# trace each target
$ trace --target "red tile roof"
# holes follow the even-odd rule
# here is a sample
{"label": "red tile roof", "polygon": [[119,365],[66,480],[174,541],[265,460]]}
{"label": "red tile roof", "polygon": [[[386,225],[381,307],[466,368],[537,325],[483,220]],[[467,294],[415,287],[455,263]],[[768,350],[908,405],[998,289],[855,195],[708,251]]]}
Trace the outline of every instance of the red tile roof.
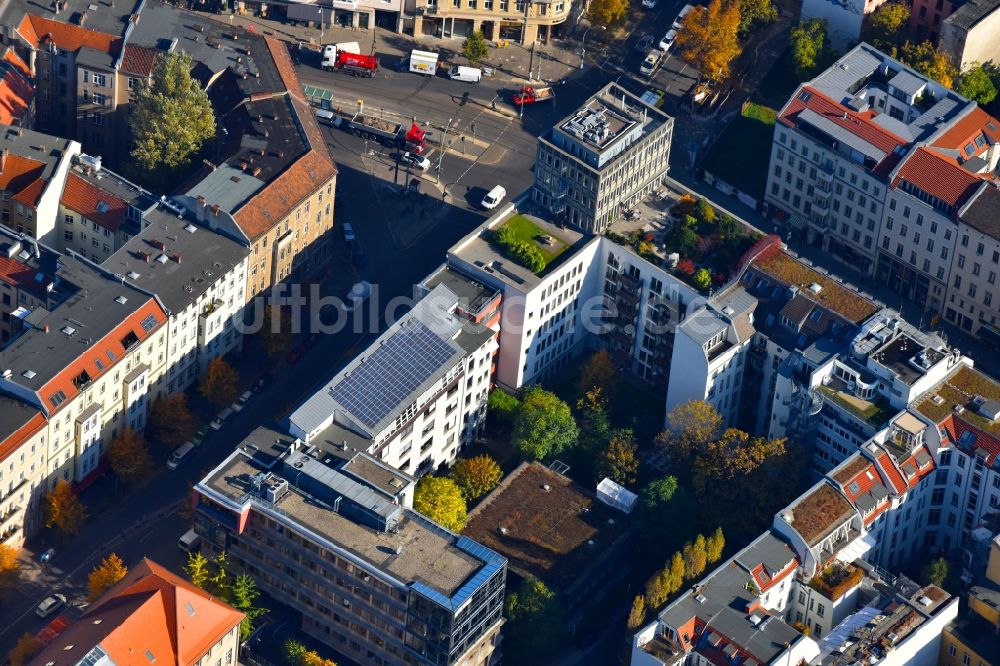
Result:
{"label": "red tile roof", "polygon": [[[963,151],[963,157],[968,157],[964,151],[964,147],[971,142],[975,147],[974,155],[978,155],[988,150],[990,144],[1000,142],[1000,121],[993,117],[977,106],[968,114],[956,122],[946,131],[932,143],[935,146]],[[983,134],[989,140],[982,146],[975,146],[975,139]]]}
{"label": "red tile roof", "polygon": [[22,124],[31,107],[35,92],[29,76],[25,71],[23,62],[9,47],[0,60],[0,124],[17,125]]}
{"label": "red tile roof", "polygon": [[[920,480],[935,469],[933,457],[925,447],[920,447],[917,451],[899,464],[899,468],[902,470],[910,488],[915,487]],[[917,454],[923,452],[929,460],[921,467],[916,458]]]}
{"label": "red tile roof", "polygon": [[1000,457],[1000,439],[991,433],[975,427],[957,415],[950,415],[939,423],[939,427],[945,429],[956,447],[963,434],[970,431],[975,436],[974,448],[982,448],[987,454],[984,464],[989,468],[993,466]]}
{"label": "red tile roof", "polygon": [[896,467],[890,455],[883,451],[877,458],[879,465],[882,470],[884,475],[890,482],[897,495],[902,495],[908,488],[907,484],[902,475]]}
{"label": "red tile roof", "polygon": [[310,149],[246,202],[234,215],[235,220],[251,240],[263,235],[280,222],[302,201],[323,187],[337,172],[316,121],[314,113],[306,102],[286,47],[281,41],[266,36],[265,41],[308,141]]}
{"label": "red tile roof", "polygon": [[[881,483],[882,480],[874,464],[869,462],[864,469],[850,478],[846,483],[842,484],[842,488],[845,495],[853,502],[863,495],[867,494],[876,483]],[[858,488],[857,492],[851,491],[852,483],[856,483]]]}
{"label": "red tile roof", "polygon": [[116,232],[126,217],[128,207],[127,202],[113,194],[104,190],[74,173],[70,173],[67,178],[61,200],[63,205],[80,214],[103,227]]}
{"label": "red tile roof", "polygon": [[2,161],[0,168],[0,190],[4,190],[14,199],[23,204],[33,206],[44,185],[41,177],[45,167],[42,162],[15,154],[8,153]]}
{"label": "red tile roof", "polygon": [[[874,146],[889,156],[899,146],[905,145],[909,142],[876,124],[871,120],[878,114],[874,111],[856,112],[839,103],[810,86],[802,86],[796,94],[786,106],[779,120],[790,126],[794,126],[797,115],[804,109],[809,109]],[[807,100],[801,99],[808,92]]]}
{"label": "red tile roof", "polygon": [[750,571],[753,577],[760,593],[763,594],[773,587],[777,585],[785,578],[797,569],[799,562],[793,555],[786,568],[776,572],[772,572],[767,570],[764,564],[759,564]]}
{"label": "red tile roof", "polygon": [[45,289],[49,281],[47,277],[42,283],[35,280],[38,271],[26,264],[14,258],[8,258],[0,255],[0,280],[11,286],[30,293],[37,298],[43,299],[47,296]]}
{"label": "red tile roof", "polygon": [[16,71],[24,77],[29,78],[31,74],[29,66],[24,61],[12,48],[8,47],[5,51],[2,60],[16,69]]}
{"label": "red tile roof", "polygon": [[124,72],[140,75],[144,77],[149,77],[152,73],[159,52],[156,49],[129,44],[128,43],[125,47],[121,68]]}
{"label": "red tile roof", "polygon": [[[105,337],[95,341],[61,371],[36,391],[44,407],[51,412],[56,411],[63,406],[68,405],[79,392],[73,381],[85,371],[93,381],[113,368],[129,353],[121,341],[131,332],[142,342],[164,325],[167,319],[167,315],[156,300],[151,298],[113,329]],[[61,390],[67,398],[54,408],[50,398]],[[149,315],[155,319],[155,325],[148,330],[140,324]],[[109,364],[108,350],[112,352],[116,362]],[[96,361],[101,361],[102,365],[98,366]]]}
{"label": "red tile roof", "polygon": [[69,627],[35,659],[35,663],[51,663],[57,666],[75,664],[95,646],[100,645],[112,662],[123,665],[155,662],[182,666],[193,665],[240,623],[243,614],[146,558],[91,606],[74,624]]}
{"label": "red tile roof", "polygon": [[114,56],[119,53],[122,42],[120,37],[61,22],[31,14],[26,14],[23,19],[18,29],[21,35],[36,47],[48,43],[52,43],[60,49],[68,51],[76,51],[84,47],[90,48],[107,53]]}
{"label": "red tile roof", "polygon": [[941,154],[934,150],[921,146],[905,158],[893,183],[894,188],[903,180],[948,204],[957,207],[961,206],[973,193],[984,177],[971,173],[960,166],[955,158]]}

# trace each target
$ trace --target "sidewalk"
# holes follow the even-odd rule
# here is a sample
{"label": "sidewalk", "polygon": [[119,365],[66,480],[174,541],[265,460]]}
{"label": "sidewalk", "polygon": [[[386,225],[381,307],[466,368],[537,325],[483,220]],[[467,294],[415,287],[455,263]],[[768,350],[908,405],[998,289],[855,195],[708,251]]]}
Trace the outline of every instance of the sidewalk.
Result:
{"label": "sidewalk", "polygon": [[[317,50],[326,44],[345,42],[358,42],[362,52],[374,51],[383,56],[405,56],[414,48],[439,52],[445,61],[465,64],[460,54],[463,42],[461,38],[442,39],[430,37],[417,41],[408,35],[377,28],[366,30],[339,27],[333,27],[320,31],[314,28],[290,25],[276,20],[263,19],[258,17],[204,12],[193,12],[207,19],[280,39],[287,42],[293,54],[297,48]],[[482,66],[493,68],[497,73],[490,81],[523,84],[528,80],[552,82],[560,80],[579,70],[579,53],[573,40],[558,40],[552,44],[535,46],[533,56],[531,48],[512,43],[502,48],[490,42],[490,51]],[[396,64],[383,61],[382,67],[390,67]]]}

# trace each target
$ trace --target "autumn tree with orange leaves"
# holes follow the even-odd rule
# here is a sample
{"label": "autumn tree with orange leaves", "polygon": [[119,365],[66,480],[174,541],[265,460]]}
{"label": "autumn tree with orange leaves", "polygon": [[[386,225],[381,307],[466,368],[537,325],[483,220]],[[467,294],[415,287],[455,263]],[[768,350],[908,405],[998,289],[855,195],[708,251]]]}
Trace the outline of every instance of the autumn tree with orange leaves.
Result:
{"label": "autumn tree with orange leaves", "polygon": [[700,72],[702,77],[711,81],[720,81],[729,76],[731,63],[743,52],[738,37],[740,22],[740,8],[738,0],[711,0],[707,7],[696,6],[685,19],[683,26],[678,32],[676,40],[678,49],[682,59]]}

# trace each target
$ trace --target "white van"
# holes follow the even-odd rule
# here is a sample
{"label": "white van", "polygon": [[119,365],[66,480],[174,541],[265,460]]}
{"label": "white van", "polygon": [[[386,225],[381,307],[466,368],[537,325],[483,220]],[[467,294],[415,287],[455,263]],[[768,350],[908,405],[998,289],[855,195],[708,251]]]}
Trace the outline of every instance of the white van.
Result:
{"label": "white van", "polygon": [[319,123],[333,126],[334,122],[337,117],[334,113],[328,110],[320,109],[315,109],[315,115]]}
{"label": "white van", "polygon": [[192,442],[188,441],[183,444],[168,457],[167,464],[167,468],[171,470],[176,470],[180,464],[194,452],[195,446]]}
{"label": "white van", "polygon": [[482,77],[482,70],[477,68],[462,66],[453,66],[449,72],[449,79],[472,83],[479,83]]}
{"label": "white van", "polygon": [[214,420],[210,422],[210,426],[212,429],[217,431],[221,429],[228,419],[233,415],[234,411],[231,407],[227,407],[218,413],[218,414]]}
{"label": "white van", "polygon": [[200,536],[193,530],[189,530],[178,540],[178,547],[185,552],[192,552],[200,550],[201,543],[200,540]]}
{"label": "white van", "polygon": [[490,210],[496,208],[499,203],[505,198],[506,194],[505,188],[500,185],[496,186],[483,198],[482,203],[483,208]]}

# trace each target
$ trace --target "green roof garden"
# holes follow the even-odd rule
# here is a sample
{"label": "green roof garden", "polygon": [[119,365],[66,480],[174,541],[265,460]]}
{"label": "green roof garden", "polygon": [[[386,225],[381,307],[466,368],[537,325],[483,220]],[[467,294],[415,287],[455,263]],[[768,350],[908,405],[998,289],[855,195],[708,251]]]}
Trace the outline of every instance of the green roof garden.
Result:
{"label": "green roof garden", "polygon": [[562,254],[572,245],[564,239],[542,228],[525,215],[516,214],[497,228],[492,240],[508,257],[537,274],[541,274]]}

